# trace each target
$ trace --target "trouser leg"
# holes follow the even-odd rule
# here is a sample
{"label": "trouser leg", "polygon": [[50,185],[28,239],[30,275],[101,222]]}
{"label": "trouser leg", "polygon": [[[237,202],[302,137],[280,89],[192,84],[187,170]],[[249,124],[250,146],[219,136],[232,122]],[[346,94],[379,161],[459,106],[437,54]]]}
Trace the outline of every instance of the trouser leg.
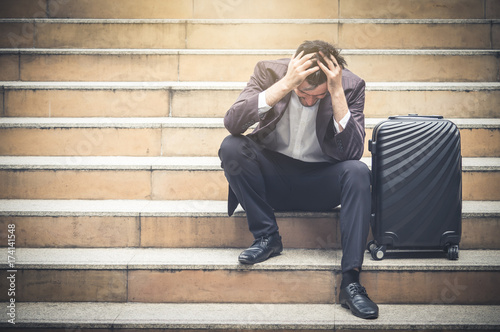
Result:
{"label": "trouser leg", "polygon": [[371,209],[371,196],[370,192],[371,176],[370,170],[362,161],[350,160],[334,164],[316,164],[315,169],[309,169],[293,183],[294,206],[301,210],[314,211],[320,211],[329,210],[341,204],[340,221],[341,241],[343,254],[341,263],[343,272],[357,268],[361,268],[363,261],[369,229]]}
{"label": "trouser leg", "polygon": [[265,187],[282,187],[284,183],[271,160],[266,155],[265,150],[252,140],[245,136],[229,136],[224,139],[221,145],[219,152],[219,156],[222,162],[223,169],[230,186],[244,210],[246,211],[249,228],[255,238],[271,234],[279,230],[275,219],[274,210],[268,197],[268,193]]}
{"label": "trouser leg", "polygon": [[371,174],[368,168],[364,163],[357,161],[343,162],[345,167],[341,177],[342,188],[340,220],[341,237],[343,253],[341,265],[344,272],[357,268],[361,268],[363,261],[369,229],[371,210],[371,196],[370,192]]}
{"label": "trouser leg", "polygon": [[256,238],[273,233],[279,229],[273,212],[276,210],[328,211],[341,203],[340,223],[342,250],[342,272],[357,268],[361,268],[368,234],[371,208],[370,183],[371,177],[368,167],[360,161],[346,161],[335,164],[325,163],[305,163],[262,148],[246,136],[228,136],[222,144],[219,153],[226,177],[232,189],[246,212],[250,230]]}

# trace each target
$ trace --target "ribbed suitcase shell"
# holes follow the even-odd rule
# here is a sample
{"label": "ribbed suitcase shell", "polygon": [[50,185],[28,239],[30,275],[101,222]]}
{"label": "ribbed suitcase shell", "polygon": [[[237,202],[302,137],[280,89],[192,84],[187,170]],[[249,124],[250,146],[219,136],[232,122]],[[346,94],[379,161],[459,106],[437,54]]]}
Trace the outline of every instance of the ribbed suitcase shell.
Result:
{"label": "ribbed suitcase shell", "polygon": [[416,116],[392,117],[374,127],[372,139],[369,146],[372,153],[372,229],[376,245],[385,245],[389,249],[445,249],[451,245],[458,245],[461,238],[462,182],[461,147],[459,130],[453,123],[440,117],[421,117]]}

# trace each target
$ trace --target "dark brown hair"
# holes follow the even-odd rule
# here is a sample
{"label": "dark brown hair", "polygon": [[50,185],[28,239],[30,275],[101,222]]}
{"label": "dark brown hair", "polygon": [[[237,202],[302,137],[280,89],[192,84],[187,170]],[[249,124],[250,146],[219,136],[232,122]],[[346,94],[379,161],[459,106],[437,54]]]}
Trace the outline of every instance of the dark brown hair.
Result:
{"label": "dark brown hair", "polygon": [[[340,50],[335,48],[334,46],[326,42],[319,40],[315,40],[313,41],[304,41],[298,48],[295,54],[296,57],[300,52],[304,51],[304,55],[312,53],[317,53],[312,59],[316,61],[310,66],[312,67],[318,66],[317,61],[321,61],[325,66],[328,66],[324,60],[319,53],[321,51],[325,55],[333,55],[343,70],[347,64],[344,58],[340,54]],[[321,70],[320,70],[312,74],[307,77],[306,80],[311,86],[317,86],[322,84],[327,81],[325,73]]]}

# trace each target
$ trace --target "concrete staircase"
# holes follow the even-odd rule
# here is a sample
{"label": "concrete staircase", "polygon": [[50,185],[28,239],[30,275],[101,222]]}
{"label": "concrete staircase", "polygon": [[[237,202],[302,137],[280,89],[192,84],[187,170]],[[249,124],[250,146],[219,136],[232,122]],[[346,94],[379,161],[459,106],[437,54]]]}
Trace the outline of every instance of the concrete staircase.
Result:
{"label": "concrete staircase", "polygon": [[[407,1],[335,0],[169,0],[1,0],[0,5],[0,256],[0,329],[5,330],[86,331],[145,330],[392,330],[445,331],[500,330],[500,41],[500,1],[491,0]],[[362,282],[382,312],[374,322],[357,319],[338,304],[341,258],[337,210],[327,213],[281,213],[277,215],[285,247],[283,255],[251,267],[238,265],[237,254],[252,242],[243,211],[230,218],[226,214],[227,185],[216,153],[221,140],[228,134],[222,123],[223,115],[245,85],[257,60],[287,57],[305,39],[325,39],[342,48],[350,69],[367,81],[366,117],[368,138],[375,124],[388,116],[411,113],[443,115],[456,123],[461,130],[463,162],[463,233],[459,261],[448,261],[441,253],[390,254],[382,261],[372,261],[367,253]],[[371,165],[368,150],[362,160]]]}

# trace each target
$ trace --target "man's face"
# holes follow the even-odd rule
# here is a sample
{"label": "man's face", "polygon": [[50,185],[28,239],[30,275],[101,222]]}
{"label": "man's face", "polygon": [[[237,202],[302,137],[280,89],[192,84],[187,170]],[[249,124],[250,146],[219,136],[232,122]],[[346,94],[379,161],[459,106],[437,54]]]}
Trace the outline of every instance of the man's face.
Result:
{"label": "man's face", "polygon": [[316,104],[317,101],[323,99],[326,95],[328,91],[326,82],[314,88],[312,88],[305,80],[299,87],[294,90],[303,106],[310,107]]}

